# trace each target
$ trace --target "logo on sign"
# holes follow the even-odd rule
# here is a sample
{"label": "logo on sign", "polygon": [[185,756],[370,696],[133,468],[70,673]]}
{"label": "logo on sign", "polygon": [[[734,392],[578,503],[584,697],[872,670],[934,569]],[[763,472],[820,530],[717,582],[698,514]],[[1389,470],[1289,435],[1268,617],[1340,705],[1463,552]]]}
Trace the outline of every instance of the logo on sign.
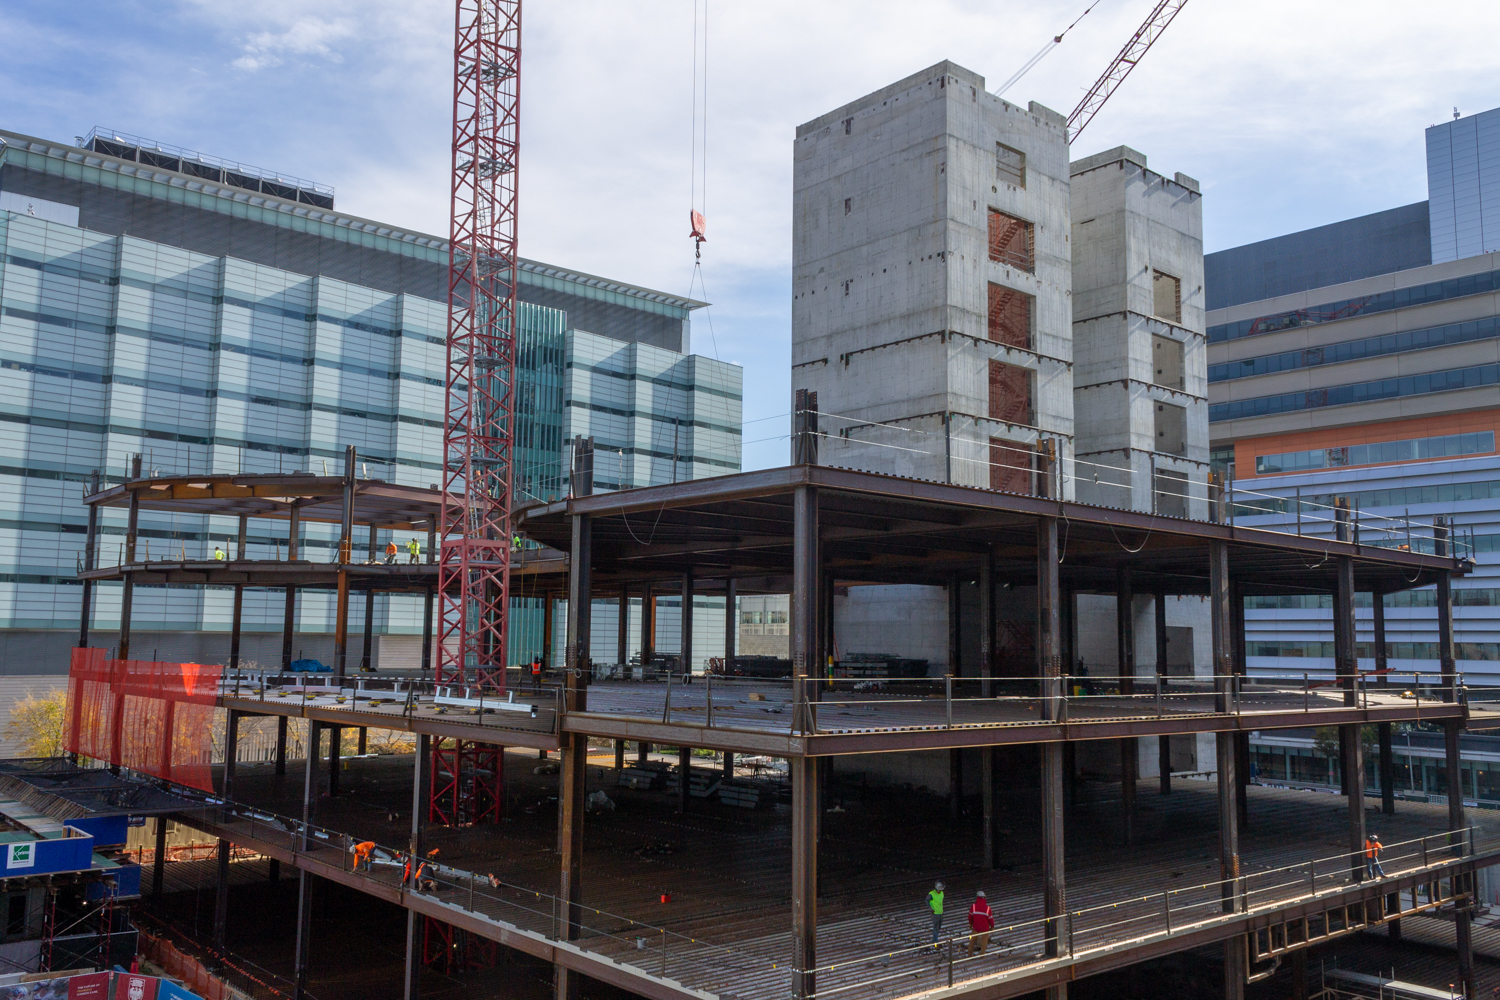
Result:
{"label": "logo on sign", "polygon": [[35,843],[17,843],[8,846],[7,868],[29,868],[34,866],[35,860],[34,851]]}

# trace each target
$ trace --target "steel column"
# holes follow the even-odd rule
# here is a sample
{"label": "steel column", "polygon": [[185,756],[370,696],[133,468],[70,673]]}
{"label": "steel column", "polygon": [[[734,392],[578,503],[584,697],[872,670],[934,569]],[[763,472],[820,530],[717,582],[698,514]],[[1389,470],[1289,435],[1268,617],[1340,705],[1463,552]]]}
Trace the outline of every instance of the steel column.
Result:
{"label": "steel column", "polygon": [[691,760],[691,748],[684,746],[678,746],[678,753],[679,791],[678,812],[682,813],[686,811],[689,802],[690,794]]}
{"label": "steel column", "polygon": [[[238,670],[240,662],[241,635],[244,589],[243,583],[236,583],[234,590],[229,661],[230,670]],[[235,560],[243,562],[246,558],[248,516],[241,514],[239,518]]]}
{"label": "steel column", "polygon": [[795,998],[810,998],[816,993],[816,975],[817,877],[818,829],[820,811],[816,758],[799,756],[788,759],[792,791],[792,907],[793,929],[792,991]]}
{"label": "steel column", "polygon": [[[131,625],[134,583],[132,574],[126,573],[124,577],[121,602],[121,619],[117,658],[121,660],[130,660]],[[130,489],[125,546],[125,564],[133,564],[136,560],[140,503],[139,490]],[[131,480],[138,480],[141,476],[142,455],[137,454],[132,457],[131,468]],[[124,699],[116,699],[122,707]],[[118,755],[118,745],[114,752]]]}
{"label": "steel column", "polygon": [[[1365,875],[1364,854],[1365,845],[1364,774],[1361,728],[1358,724],[1339,726],[1341,767],[1348,811],[1348,837],[1351,877],[1355,881],[1362,881]],[[1336,589],[1334,597],[1334,646],[1336,671],[1344,692],[1344,705],[1351,707],[1357,704],[1358,669],[1356,657],[1353,560],[1341,556],[1336,563]],[[1341,539],[1349,534],[1344,507],[1336,511],[1339,517],[1338,530]]]}
{"label": "steel column", "polygon": [[1443,701],[1455,702],[1457,689],[1456,658],[1453,628],[1451,574],[1445,570],[1437,574],[1436,601],[1437,605],[1439,656],[1442,677]]}
{"label": "steel column", "polygon": [[[1240,891],[1240,870],[1236,765],[1237,749],[1234,733],[1222,732],[1216,735],[1217,777],[1223,912],[1232,913],[1239,909]],[[1231,592],[1227,546],[1223,541],[1210,541],[1209,546],[1209,570],[1211,617],[1211,643],[1218,711],[1227,712],[1233,709],[1233,668]],[[1245,986],[1245,939],[1240,934],[1224,942],[1224,996],[1230,1000],[1242,1000]]]}
{"label": "steel column", "polygon": [[[1128,697],[1134,694],[1135,660],[1135,643],[1133,625],[1133,594],[1130,566],[1122,564],[1117,570],[1116,602],[1117,650],[1117,671],[1122,695]],[[1128,845],[1133,842],[1133,824],[1136,805],[1138,758],[1138,746],[1136,738],[1121,739],[1122,819],[1124,842]]]}
{"label": "steel column", "polygon": [[993,545],[989,544],[981,560],[979,576],[979,671],[981,678],[981,696],[987,698],[993,695],[993,685],[991,680],[995,675],[995,643],[994,558]]}
{"label": "steel column", "polygon": [[[96,568],[98,528],[98,505],[89,504],[85,544],[82,561],[83,571],[88,572]],[[80,617],[80,629],[78,646],[86,648],[89,643],[89,634],[92,622],[92,601],[94,590],[94,582],[86,579],[82,583],[82,595]],[[91,496],[100,492],[100,472],[96,469],[91,473],[87,495]]]}
{"label": "steel column", "polygon": [[430,771],[428,764],[431,754],[431,737],[425,734],[418,734],[413,766],[411,812],[408,851],[414,874],[421,855],[422,835],[425,826],[424,817],[430,795]]}
{"label": "steel column", "polygon": [[[808,703],[816,697],[816,689],[810,678],[817,676],[816,649],[818,644],[817,617],[818,590],[821,579],[820,559],[819,500],[815,487],[797,487],[794,496],[793,591],[791,598],[791,643],[793,682],[793,710],[792,729],[794,733],[812,731],[813,716]],[[810,777],[817,780],[814,772]]]}
{"label": "steel column", "polygon": [[433,669],[432,654],[434,601],[435,595],[433,586],[425,588],[423,610],[423,624],[420,669],[424,674],[429,670]]}
{"label": "steel column", "polygon": [[[586,790],[587,736],[564,732],[560,754],[558,804],[558,849],[560,857],[559,924],[553,931],[560,940],[573,941],[581,937],[583,828]],[[591,587],[592,525],[587,515],[573,514],[570,555],[564,712],[585,712],[590,670],[592,591]],[[574,496],[592,494],[592,465],[591,440],[575,439]],[[580,983],[577,974],[559,965],[554,969],[557,1000],[577,998]],[[580,469],[580,458],[587,458],[587,469]]]}
{"label": "steel column", "polygon": [[153,860],[152,881],[152,895],[155,905],[160,906],[162,901],[164,878],[164,868],[167,850],[167,825],[169,821],[165,816],[156,816],[155,821],[155,847]]}
{"label": "steel column", "polygon": [[726,580],[725,597],[724,670],[726,677],[734,673],[737,650],[737,640],[739,624],[737,606],[737,583],[732,577]]}
{"label": "steel column", "polygon": [[[1454,842],[1453,853],[1459,857],[1472,852],[1472,845],[1466,842],[1466,825],[1461,760],[1460,735],[1463,720],[1449,719],[1444,721],[1445,759],[1449,821],[1449,830],[1459,835],[1451,838]],[[1454,876],[1464,880],[1468,898],[1455,907],[1456,948],[1458,955],[1460,978],[1463,984],[1465,998],[1477,997],[1473,962],[1471,923],[1474,904],[1473,873]],[[1446,578],[1447,574],[1443,573],[1439,579]]]}
{"label": "steel column", "polygon": [[617,625],[617,663],[621,670],[623,677],[628,664],[629,593],[630,592],[622,585],[620,589]]}
{"label": "steel column", "polygon": [[693,658],[694,569],[690,566],[682,573],[681,596],[682,605],[680,620],[680,631],[679,650],[684,683],[691,683]]}
{"label": "steel column", "polygon": [[996,869],[995,817],[994,819],[994,769],[995,747],[980,747],[983,838],[983,866],[990,870]]}
{"label": "steel column", "polygon": [[[1041,744],[1041,789],[1044,897],[1044,917],[1048,919],[1044,935],[1044,955],[1055,958],[1068,952],[1063,919],[1066,912],[1064,822],[1064,746],[1060,741]],[[1042,717],[1049,721],[1063,721],[1066,717],[1066,703],[1062,686],[1064,671],[1062,648],[1063,634],[1058,556],[1058,532],[1056,518],[1046,517],[1037,520],[1038,651],[1042,688]],[[1047,989],[1048,1000],[1065,1000],[1067,991],[1065,984]]]}
{"label": "steel column", "polygon": [[408,908],[403,973],[403,1000],[418,1000],[420,989],[420,978],[422,966],[421,943],[418,913],[414,910]]}
{"label": "steel column", "polygon": [[[1231,581],[1231,651],[1234,675],[1243,681],[1247,674],[1246,647],[1246,632],[1243,589],[1239,581]],[[1236,799],[1241,831],[1249,829],[1248,786],[1251,772],[1249,740],[1249,732],[1242,731],[1235,734],[1236,746]]]}
{"label": "steel column", "polygon": [[[375,592],[373,586],[365,589],[363,642],[360,666],[360,672],[369,672],[373,670],[373,644]],[[378,543],[376,526],[372,524],[369,526],[368,551],[371,564],[378,561],[377,547]]]}
{"label": "steel column", "polygon": [[643,669],[648,668],[655,654],[656,624],[656,599],[653,587],[648,583],[642,593],[641,634],[641,661]]}
{"label": "steel column", "polygon": [[[304,869],[299,869],[296,933],[294,955],[293,1000],[307,1000],[306,984],[311,938],[313,877]],[[317,763],[319,758],[320,724],[313,720],[308,720],[307,752],[305,761],[302,812],[302,829],[298,838],[299,850],[306,851],[312,846],[309,825],[315,820]]]}
{"label": "steel column", "polygon": [[226,953],[226,946],[229,868],[232,845],[228,840],[220,838],[217,843],[216,888],[215,899],[213,941],[220,958]]}
{"label": "steel column", "polygon": [[[1382,814],[1395,815],[1394,776],[1392,741],[1392,727],[1390,723],[1379,723],[1378,727],[1379,749],[1379,775],[1382,799]],[[1372,610],[1376,687],[1389,688],[1388,664],[1384,607],[1384,594],[1375,591],[1372,595]]]}
{"label": "steel column", "polygon": [[555,626],[554,613],[555,597],[550,591],[543,594],[543,617],[542,658],[544,670],[551,669],[554,665],[552,661],[553,643]]}
{"label": "steel column", "polygon": [[[1165,593],[1159,590],[1153,594],[1156,672],[1159,684],[1164,684],[1168,674],[1168,637],[1166,619]],[[1171,759],[1170,736],[1163,735],[1158,737],[1159,790],[1161,795],[1169,795],[1171,791]]]}
{"label": "steel column", "polygon": [[[293,650],[295,629],[295,617],[297,602],[295,586],[288,584],[285,588],[285,601],[283,631],[282,670],[288,670],[294,658]],[[298,561],[300,553],[300,507],[298,501],[293,501],[289,508],[288,542],[287,549],[289,563]]]}
{"label": "steel column", "polygon": [[277,716],[277,736],[275,758],[274,773],[278,775],[286,775],[288,716]]}
{"label": "steel column", "polygon": [[948,612],[948,660],[946,673],[951,677],[957,678],[962,676],[963,670],[961,646],[961,574],[954,573],[949,576],[947,584]]}

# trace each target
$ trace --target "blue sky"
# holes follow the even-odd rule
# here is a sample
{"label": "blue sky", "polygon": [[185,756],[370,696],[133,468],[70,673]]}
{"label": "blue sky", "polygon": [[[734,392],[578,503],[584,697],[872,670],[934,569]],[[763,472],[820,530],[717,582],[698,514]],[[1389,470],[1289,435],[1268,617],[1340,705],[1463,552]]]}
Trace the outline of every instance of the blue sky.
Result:
{"label": "blue sky", "polygon": [[[344,210],[432,233],[445,233],[453,5],[421,0],[110,0],[9,0],[0,7],[0,127],[65,141],[97,124],[335,185]],[[1493,41],[1500,31],[1500,4],[1407,4],[1329,0],[1192,0],[1075,146],[1076,157],[1125,143],[1147,153],[1154,168],[1188,173],[1203,182],[1206,249],[1211,251],[1426,198],[1423,129],[1459,111],[1469,114],[1500,105]],[[1000,83],[1084,8],[1086,2],[981,2],[977,0],[765,0],[752,4],[709,0],[708,242],[703,275],[713,310],[694,321],[694,349],[745,366],[746,468],[785,464],[788,399],[791,142],[796,124],[947,57]],[[693,267],[688,231],[694,0],[531,0],[525,12],[521,240],[525,256],[685,295]],[[1152,0],[1103,0],[1008,97],[1069,111],[1150,9]]]}

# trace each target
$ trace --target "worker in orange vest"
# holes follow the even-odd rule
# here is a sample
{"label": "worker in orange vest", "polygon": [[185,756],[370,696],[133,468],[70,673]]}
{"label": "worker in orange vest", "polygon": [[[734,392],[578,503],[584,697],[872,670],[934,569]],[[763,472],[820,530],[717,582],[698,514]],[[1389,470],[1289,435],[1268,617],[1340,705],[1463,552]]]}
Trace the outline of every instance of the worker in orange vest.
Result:
{"label": "worker in orange vest", "polygon": [[530,665],[533,689],[537,691],[541,689],[542,674],[543,668],[542,659],[539,655],[534,657]]}
{"label": "worker in orange vest", "polygon": [[1378,835],[1372,833],[1367,836],[1365,842],[1365,861],[1368,878],[1386,877],[1379,859],[1379,854],[1383,850],[1383,846],[1379,840]]}
{"label": "worker in orange vest", "polygon": [[398,549],[396,544],[392,538],[388,543],[385,549],[385,564],[394,564],[397,557]]}
{"label": "worker in orange vest", "polygon": [[354,845],[355,865],[355,871],[370,871],[372,853],[376,846],[374,841],[366,841]]}

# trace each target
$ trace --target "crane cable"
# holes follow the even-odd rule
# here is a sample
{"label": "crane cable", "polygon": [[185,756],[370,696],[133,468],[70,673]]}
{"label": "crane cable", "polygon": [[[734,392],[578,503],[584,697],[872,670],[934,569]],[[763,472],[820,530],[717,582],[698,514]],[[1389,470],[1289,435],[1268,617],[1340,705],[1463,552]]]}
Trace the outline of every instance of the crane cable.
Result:
{"label": "crane cable", "polygon": [[[695,288],[700,290],[703,302],[709,301],[701,265],[701,246],[706,241],[707,181],[708,86],[708,0],[702,0],[701,37],[699,25],[699,0],[694,0],[692,111],[690,172],[690,236],[694,241],[695,257],[687,295],[691,299]],[[715,359],[719,359],[711,312],[706,305],[703,311],[708,322]]]}
{"label": "crane cable", "polygon": [[1044,58],[1061,43],[1065,35],[1103,0],[1092,0],[1088,7],[1071,23],[1061,32],[1052,38],[1011,77],[999,88],[994,92],[997,97],[1001,97]]}

